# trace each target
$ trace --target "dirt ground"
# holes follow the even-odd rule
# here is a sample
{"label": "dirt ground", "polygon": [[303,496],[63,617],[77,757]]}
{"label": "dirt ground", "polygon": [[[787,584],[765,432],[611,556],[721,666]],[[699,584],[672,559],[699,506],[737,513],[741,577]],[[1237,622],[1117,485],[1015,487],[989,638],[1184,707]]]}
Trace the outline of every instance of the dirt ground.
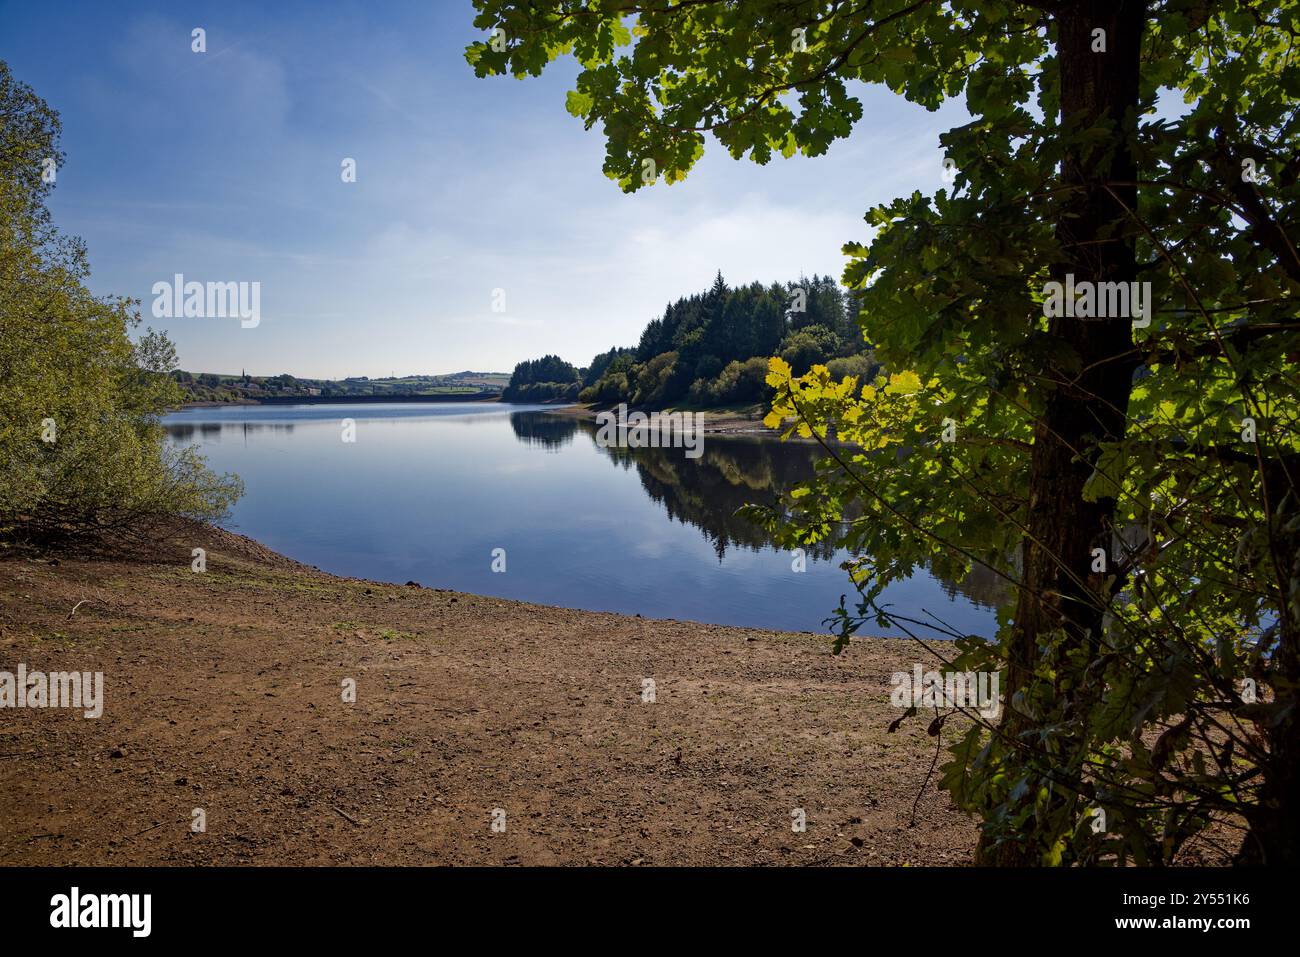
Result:
{"label": "dirt ground", "polygon": [[[889,675],[925,659],[906,641],[864,639],[838,658],[815,636],[583,612],[416,587],[336,578],[292,562],[241,536],[194,528],[146,559],[0,558],[0,670],[103,671],[105,705],[97,720],[68,709],[0,709],[0,864],[481,864],[652,865],[965,864],[976,832],[927,777],[936,749],[921,719],[890,733]],[[191,548],[207,549],[207,572],[191,571]],[[355,703],[344,702],[344,679],[356,681]],[[806,831],[792,830],[795,808],[806,814]],[[654,703],[643,701],[644,679],[654,680]],[[206,831],[192,830],[196,808],[205,815]]]}

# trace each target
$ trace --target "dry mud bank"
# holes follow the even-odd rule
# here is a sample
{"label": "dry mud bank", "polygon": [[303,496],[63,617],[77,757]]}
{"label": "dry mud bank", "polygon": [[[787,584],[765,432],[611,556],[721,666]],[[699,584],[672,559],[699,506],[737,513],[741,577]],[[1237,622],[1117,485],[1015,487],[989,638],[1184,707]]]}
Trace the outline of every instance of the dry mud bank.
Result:
{"label": "dry mud bank", "polygon": [[[193,528],[143,558],[0,558],[0,670],[103,672],[103,716],[94,719],[65,708],[0,709],[0,864],[961,864],[968,861],[976,831],[926,779],[936,748],[919,719],[890,734],[889,676],[919,660],[912,644],[864,639],[836,658],[818,637],[577,611],[436,590],[337,578],[293,562],[244,537]],[[193,547],[207,549],[207,572],[191,571]],[[806,813],[806,832],[790,828],[795,808]],[[655,703],[643,702],[644,679],[654,679]],[[195,809],[202,809],[207,831],[192,830]],[[355,681],[355,703],[343,701],[346,680]],[[504,812],[505,832],[492,830],[497,809]]]}

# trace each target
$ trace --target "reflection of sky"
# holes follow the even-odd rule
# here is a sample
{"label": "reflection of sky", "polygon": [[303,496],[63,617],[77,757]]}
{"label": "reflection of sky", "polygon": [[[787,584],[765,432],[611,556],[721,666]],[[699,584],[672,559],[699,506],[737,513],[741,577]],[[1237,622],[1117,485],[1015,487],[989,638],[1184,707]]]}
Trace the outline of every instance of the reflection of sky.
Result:
{"label": "reflection of sky", "polygon": [[[648,497],[639,468],[623,468],[574,424],[548,416],[556,425],[517,435],[509,418],[519,407],[422,404],[219,408],[186,410],[164,420],[177,441],[198,443],[213,469],[238,473],[247,487],[229,525],[290,556],[336,574],[441,587],[557,605],[728,624],[815,631],[850,586],[837,561],[809,561],[805,573],[792,572],[790,554],[767,547],[733,547],[719,560],[714,541],[693,524],[668,519],[664,505]],[[993,616],[960,595],[949,599],[938,582],[922,574],[891,588],[885,599],[919,618],[925,608],[965,630],[989,633]],[[507,549],[507,573],[491,572],[491,552],[498,547]],[[356,443],[342,442],[344,418],[356,421]],[[652,454],[681,457],[682,449],[663,449]]]}

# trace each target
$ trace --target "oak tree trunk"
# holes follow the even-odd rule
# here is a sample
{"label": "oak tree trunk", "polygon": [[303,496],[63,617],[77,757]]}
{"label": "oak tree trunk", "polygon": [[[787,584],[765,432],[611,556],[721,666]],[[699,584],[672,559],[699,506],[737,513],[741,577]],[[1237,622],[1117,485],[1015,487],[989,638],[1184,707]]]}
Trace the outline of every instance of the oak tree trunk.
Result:
{"label": "oak tree trunk", "polygon": [[[1049,335],[1070,348],[1078,363],[1058,361],[1041,371],[1051,392],[1035,427],[1029,490],[1028,532],[1023,541],[1022,583],[1015,614],[1015,637],[1009,664],[1007,700],[1024,686],[1038,659],[1040,637],[1063,628],[1072,642],[1089,642],[1101,633],[1101,602],[1089,585],[1092,548],[1110,549],[1114,500],[1084,501],[1084,486],[1095,467],[1095,442],[1123,436],[1134,367],[1131,317],[1079,318],[1064,316],[1050,319]],[[1074,187],[1055,231],[1067,260],[1054,269],[1052,279],[1063,283],[1068,272],[1076,282],[1132,282],[1136,277],[1133,234],[1136,188],[1109,184],[1136,181],[1133,141],[1139,95],[1140,51],[1145,18],[1145,0],[1080,0],[1055,15],[1062,123],[1069,130],[1108,121],[1115,125],[1111,149],[1069,153],[1060,171],[1061,186]],[[1023,843],[1003,843],[995,847],[982,844],[977,855],[981,863],[1007,866],[1039,864],[1039,850]],[[1001,731],[1015,737],[1031,725],[1030,719],[1007,706]]]}

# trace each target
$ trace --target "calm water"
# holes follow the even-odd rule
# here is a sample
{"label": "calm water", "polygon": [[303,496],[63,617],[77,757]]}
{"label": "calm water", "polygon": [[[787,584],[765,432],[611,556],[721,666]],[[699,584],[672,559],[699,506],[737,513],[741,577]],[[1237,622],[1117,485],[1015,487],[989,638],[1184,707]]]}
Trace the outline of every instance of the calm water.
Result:
{"label": "calm water", "polygon": [[[196,443],[216,471],[239,473],[247,488],[226,525],[300,561],[336,574],[453,589],[550,604],[663,618],[823,632],[822,621],[851,588],[838,564],[845,555],[809,555],[806,573],[792,572],[790,553],[774,550],[765,534],[733,513],[745,502],[770,502],[775,490],[811,475],[814,448],[762,438],[705,436],[702,457],[688,460],[681,449],[607,449],[596,446],[594,426],[527,407],[487,403],[239,407],[185,410],[164,419],[173,443]],[[920,617],[925,608],[964,631],[991,634],[992,610],[968,596],[991,598],[971,583],[959,590],[919,574],[885,594],[900,612]],[[506,549],[506,572],[492,572],[493,549]],[[344,418],[356,420],[356,442],[342,441]]]}

